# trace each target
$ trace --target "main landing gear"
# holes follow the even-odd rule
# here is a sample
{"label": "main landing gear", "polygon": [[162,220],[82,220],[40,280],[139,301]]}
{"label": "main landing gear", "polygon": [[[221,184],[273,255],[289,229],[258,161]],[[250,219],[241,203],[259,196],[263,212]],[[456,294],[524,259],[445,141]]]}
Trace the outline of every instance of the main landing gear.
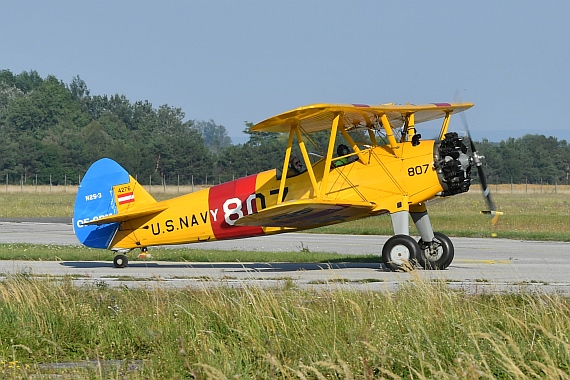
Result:
{"label": "main landing gear", "polygon": [[454,247],[450,239],[445,235],[439,232],[434,232],[434,239],[430,242],[424,242],[421,238],[418,242],[420,249],[420,255],[417,257],[419,265],[426,269],[446,269],[451,263],[454,257]]}
{"label": "main landing gear", "polygon": [[420,254],[420,247],[416,241],[408,235],[400,234],[393,236],[387,240],[382,249],[382,256],[384,264],[392,271],[409,271],[414,268]]}
{"label": "main landing gear", "polygon": [[[390,271],[409,271],[414,269],[418,265],[428,270],[442,270],[447,268],[451,263],[454,257],[454,247],[450,239],[442,233],[433,231],[425,206],[421,205],[415,207],[414,212],[403,211],[391,214],[395,235],[388,239],[384,245],[382,251],[383,262]],[[416,226],[421,237],[418,242],[409,236],[409,216],[411,216]]]}

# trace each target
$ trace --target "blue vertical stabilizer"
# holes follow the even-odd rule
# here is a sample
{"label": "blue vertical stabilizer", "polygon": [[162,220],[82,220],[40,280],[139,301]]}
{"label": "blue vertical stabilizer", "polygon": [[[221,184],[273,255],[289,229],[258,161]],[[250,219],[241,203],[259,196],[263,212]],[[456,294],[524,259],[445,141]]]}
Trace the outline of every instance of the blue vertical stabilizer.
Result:
{"label": "blue vertical stabilizer", "polygon": [[119,227],[119,223],[112,223],[100,225],[85,225],[85,223],[98,219],[102,217],[117,214],[117,206],[115,203],[113,186],[129,183],[130,178],[128,172],[113,160],[106,158],[94,162],[85,175],[79,187],[74,207],[73,223],[74,231],[79,241],[86,246],[94,248],[108,248],[115,234]]}

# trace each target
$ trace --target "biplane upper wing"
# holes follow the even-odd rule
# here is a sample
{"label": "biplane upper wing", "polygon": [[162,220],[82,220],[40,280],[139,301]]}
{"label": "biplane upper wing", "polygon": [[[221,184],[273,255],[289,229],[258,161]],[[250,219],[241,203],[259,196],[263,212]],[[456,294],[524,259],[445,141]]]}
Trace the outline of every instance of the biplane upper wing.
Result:
{"label": "biplane upper wing", "polygon": [[448,113],[457,113],[468,109],[474,105],[471,103],[435,103],[423,105],[396,105],[392,104],[378,105],[351,104],[347,105],[323,104],[315,104],[301,107],[275,116],[265,120],[253,126],[251,131],[268,132],[289,132],[292,126],[296,125],[300,127],[307,133],[329,129],[337,114],[342,113],[345,127],[354,126],[370,126],[374,124],[380,125],[377,121],[380,116],[385,115],[393,127],[400,127],[404,124],[406,115],[414,114],[416,124],[423,122],[445,117]]}
{"label": "biplane upper wing", "polygon": [[242,217],[235,222],[236,226],[290,227],[302,229],[315,227],[333,223],[342,222],[370,215],[376,204],[368,202],[348,202],[324,200],[304,199],[279,204],[275,206],[269,207],[258,212]]}

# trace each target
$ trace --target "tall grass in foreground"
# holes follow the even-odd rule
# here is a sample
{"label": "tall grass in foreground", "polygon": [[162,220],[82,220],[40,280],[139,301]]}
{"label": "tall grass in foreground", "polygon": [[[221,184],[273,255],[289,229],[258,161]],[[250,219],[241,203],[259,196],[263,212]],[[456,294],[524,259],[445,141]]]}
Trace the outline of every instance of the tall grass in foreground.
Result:
{"label": "tall grass in foreground", "polygon": [[[312,291],[295,288],[288,284],[278,289],[263,289],[251,286],[235,289],[223,286],[213,288],[168,290],[161,288],[146,290],[131,288],[111,289],[102,284],[86,288],[73,286],[70,280],[35,280],[19,274],[0,283],[0,376],[19,378],[33,377],[37,374],[65,373],[74,378],[164,378],[321,379],[432,378],[453,379],[506,378],[570,378],[570,303],[568,299],[555,295],[504,294],[474,295],[449,290],[445,283],[416,280],[394,292],[335,290]],[[114,359],[137,360],[134,366],[126,362],[116,368],[103,366],[58,369],[46,367],[43,363],[89,360],[101,363]]]}

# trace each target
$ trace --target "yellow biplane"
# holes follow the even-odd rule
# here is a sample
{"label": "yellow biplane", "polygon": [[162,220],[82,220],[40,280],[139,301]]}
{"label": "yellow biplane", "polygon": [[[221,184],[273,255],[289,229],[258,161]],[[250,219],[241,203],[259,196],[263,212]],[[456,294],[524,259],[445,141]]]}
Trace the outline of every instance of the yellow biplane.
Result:
{"label": "yellow biplane", "polygon": [[[480,158],[471,140],[471,153],[458,133],[448,131],[451,116],[472,107],[471,103],[437,103],[424,105],[351,105],[317,104],[301,107],[270,118],[253,126],[250,131],[284,133],[289,136],[282,167],[252,175],[158,203],[124,168],[106,157],[92,165],[81,182],[74,207],[74,230],[80,242],[87,246],[117,251],[114,261],[115,267],[125,267],[128,261],[124,253],[139,247],[143,253],[150,246],[234,239],[303,230],[383,214],[390,214],[394,232],[382,248],[383,261],[389,270],[398,270],[410,264],[417,263],[427,269],[446,269],[454,258],[454,248],[450,239],[442,233],[433,231],[425,201],[466,192],[470,187],[472,163],[476,164],[483,183]],[[417,124],[443,118],[440,134],[436,139],[423,140],[417,130]],[[306,145],[316,133],[328,135],[323,154],[313,154]],[[410,217],[415,224],[420,236],[419,242],[409,236]],[[491,215],[495,223],[498,215],[484,184]]]}

